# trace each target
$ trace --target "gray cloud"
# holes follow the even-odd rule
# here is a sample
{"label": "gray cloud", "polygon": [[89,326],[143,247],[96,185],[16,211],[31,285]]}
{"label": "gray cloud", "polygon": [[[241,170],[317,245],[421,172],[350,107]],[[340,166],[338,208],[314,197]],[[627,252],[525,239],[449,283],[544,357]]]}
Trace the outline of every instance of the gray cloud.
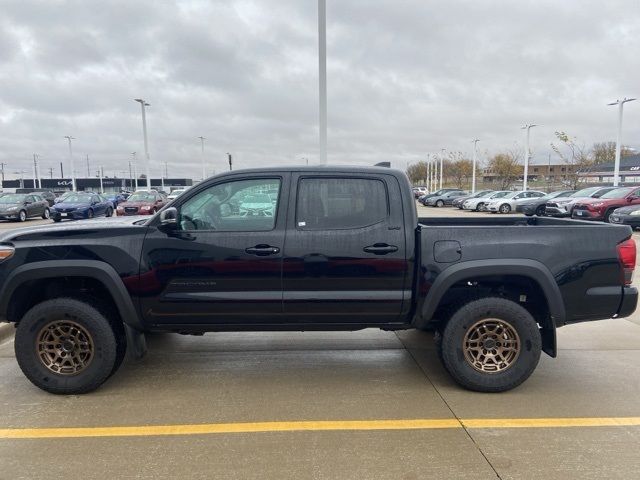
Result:
{"label": "gray cloud", "polygon": [[[139,105],[131,99],[144,96],[151,104],[148,115],[153,174],[167,161],[170,173],[198,176],[200,169],[198,134],[206,136],[210,170],[226,169],[224,152],[233,151],[238,167],[299,163],[301,158],[317,159],[317,25],[315,1],[187,1],[173,2],[4,0],[0,32],[0,161],[9,164],[7,171],[31,170],[31,154],[40,153],[44,169],[66,160],[65,134],[78,138],[73,145],[78,157],[89,154],[93,166],[102,164],[109,173],[123,171],[132,151],[142,151]],[[329,156],[331,163],[371,163],[389,159],[399,167],[442,149],[470,151],[470,139],[480,137],[483,151],[497,151],[522,142],[521,124],[532,122],[543,124],[531,135],[537,158],[545,158],[555,130],[565,130],[586,144],[615,138],[616,111],[605,104],[621,95],[638,96],[640,16],[636,1],[457,2],[328,0]],[[625,143],[639,148],[640,101],[625,108]]]}

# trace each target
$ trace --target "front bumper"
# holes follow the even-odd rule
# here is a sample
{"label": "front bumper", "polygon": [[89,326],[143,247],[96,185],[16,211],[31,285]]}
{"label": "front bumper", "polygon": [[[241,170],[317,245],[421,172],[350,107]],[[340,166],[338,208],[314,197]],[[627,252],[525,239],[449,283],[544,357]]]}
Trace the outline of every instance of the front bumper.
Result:
{"label": "front bumper", "polygon": [[18,218],[19,212],[15,211],[17,212],[5,213],[0,214],[0,220],[13,220]]}
{"label": "front bumper", "polygon": [[573,219],[590,220],[602,220],[604,219],[603,215],[599,212],[595,212],[587,210],[579,209],[574,209],[571,216]]}
{"label": "front bumper", "polygon": [[55,220],[72,219],[83,219],[87,218],[87,211],[60,212],[53,209],[50,213],[51,218]]}
{"label": "front bumper", "polygon": [[520,212],[525,214],[526,215],[533,215],[535,214],[537,210],[537,206],[521,205],[517,205],[516,208],[516,212]]}
{"label": "front bumper", "polygon": [[497,204],[490,204],[486,206],[486,209],[491,212],[497,212],[499,209],[499,205]]}
{"label": "front bumper", "polygon": [[640,216],[633,216],[626,214],[622,214],[612,213],[609,218],[610,223],[617,224],[621,224],[628,225],[634,228],[640,227]]}
{"label": "front bumper", "polygon": [[571,212],[567,210],[563,207],[545,206],[545,214],[546,216],[557,217],[569,217],[571,214]]}

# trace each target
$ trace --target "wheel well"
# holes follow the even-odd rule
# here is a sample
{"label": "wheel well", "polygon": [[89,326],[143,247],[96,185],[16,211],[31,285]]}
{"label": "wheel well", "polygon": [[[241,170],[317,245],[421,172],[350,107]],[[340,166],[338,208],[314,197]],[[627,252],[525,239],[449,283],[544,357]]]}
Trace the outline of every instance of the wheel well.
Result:
{"label": "wheel well", "polygon": [[488,296],[498,296],[512,300],[528,310],[542,329],[553,329],[553,323],[551,319],[549,305],[546,297],[538,282],[529,277],[520,275],[493,275],[468,278],[453,284],[442,297],[434,313],[432,323],[440,326],[444,324],[450,315],[452,309],[457,308],[475,299]]}
{"label": "wheel well", "polygon": [[50,299],[62,297],[68,297],[91,303],[99,302],[102,306],[109,309],[111,313],[121,320],[117,306],[112,296],[107,288],[102,282],[91,277],[75,276],[68,277],[56,277],[25,281],[15,289],[8,304],[7,320],[11,322],[19,322],[26,312],[37,304]]}

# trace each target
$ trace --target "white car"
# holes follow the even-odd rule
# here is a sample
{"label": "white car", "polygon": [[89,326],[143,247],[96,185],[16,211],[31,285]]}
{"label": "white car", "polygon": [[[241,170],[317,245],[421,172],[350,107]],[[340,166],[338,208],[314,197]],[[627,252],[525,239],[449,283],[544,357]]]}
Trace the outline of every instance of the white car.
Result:
{"label": "white car", "polygon": [[274,214],[274,210],[275,206],[268,194],[254,194],[245,197],[239,207],[239,212],[241,216],[263,216],[272,217]]}
{"label": "white car", "polygon": [[170,202],[171,201],[175,199],[182,194],[188,190],[186,189],[175,189],[177,190],[173,190],[168,196],[167,198]]}
{"label": "white car", "polygon": [[545,192],[529,190],[525,191],[520,191],[510,192],[509,194],[499,198],[492,199],[487,205],[487,210],[493,213],[498,213],[496,212],[507,214],[516,210],[518,204],[534,198],[539,198],[545,196]]}
{"label": "white car", "polygon": [[494,199],[500,198],[505,196],[513,192],[509,191],[497,191],[488,194],[485,196],[467,199],[463,204],[463,210],[482,211],[486,211],[486,205]]}

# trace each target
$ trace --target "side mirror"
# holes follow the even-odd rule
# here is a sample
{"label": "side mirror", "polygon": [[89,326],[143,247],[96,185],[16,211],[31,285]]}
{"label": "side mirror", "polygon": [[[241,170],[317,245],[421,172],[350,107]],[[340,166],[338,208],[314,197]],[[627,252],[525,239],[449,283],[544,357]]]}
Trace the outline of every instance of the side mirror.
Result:
{"label": "side mirror", "polygon": [[630,202],[631,202],[638,199],[640,197],[633,196],[629,196],[628,198],[627,196],[627,201]]}
{"label": "side mirror", "polygon": [[174,207],[170,207],[163,210],[160,214],[160,226],[164,229],[169,230],[176,229],[178,224],[178,210]]}

